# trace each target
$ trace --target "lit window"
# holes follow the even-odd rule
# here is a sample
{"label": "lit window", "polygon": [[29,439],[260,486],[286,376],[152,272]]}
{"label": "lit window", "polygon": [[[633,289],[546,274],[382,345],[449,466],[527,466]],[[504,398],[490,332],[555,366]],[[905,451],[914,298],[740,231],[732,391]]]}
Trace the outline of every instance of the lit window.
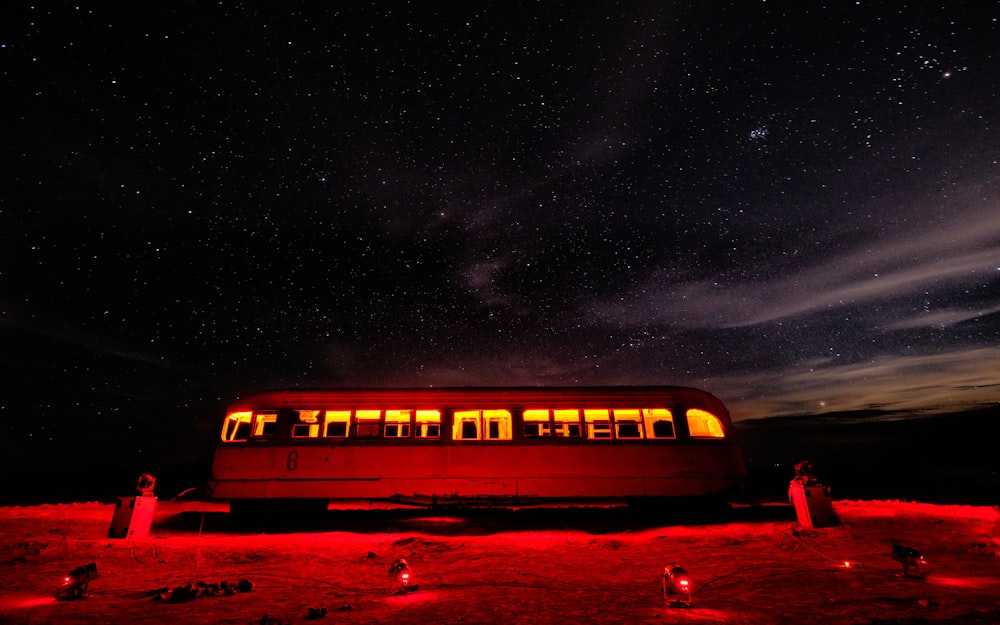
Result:
{"label": "lit window", "polygon": [[615,437],[621,439],[639,439],[643,438],[643,432],[639,409],[614,409],[615,425]]}
{"label": "lit window", "polygon": [[554,432],[557,437],[581,437],[580,415],[578,409],[556,409],[553,411],[554,425]]}
{"label": "lit window", "polygon": [[319,410],[299,410],[298,413],[299,422],[292,425],[292,438],[313,438],[318,437],[319,431]]}
{"label": "lit window", "polygon": [[417,410],[415,415],[416,427],[415,437],[420,438],[433,438],[435,439],[440,437],[440,430],[441,414],[439,410]]}
{"label": "lit window", "polygon": [[248,439],[250,434],[250,425],[252,418],[252,413],[249,411],[242,411],[227,414],[222,433],[222,440],[226,442],[240,441],[244,441]]}
{"label": "lit window", "polygon": [[350,419],[351,411],[341,410],[326,410],[324,418],[324,437],[333,438],[346,438],[348,434],[348,426]]}
{"label": "lit window", "polygon": [[277,428],[277,413],[257,413],[254,419],[254,423],[252,433],[252,438],[271,438],[275,437]]}
{"label": "lit window", "polygon": [[611,427],[609,413],[608,409],[584,409],[584,419],[586,426],[587,439],[611,439]]}
{"label": "lit window", "polygon": [[676,437],[674,427],[672,414],[669,409],[661,408],[653,408],[649,409],[643,409],[643,419],[647,437],[651,438],[666,439],[672,439]]}
{"label": "lit window", "polygon": [[479,425],[480,410],[466,410],[464,411],[455,411],[452,436],[454,440],[480,440]]}
{"label": "lit window", "polygon": [[385,438],[407,438],[410,434],[410,422],[411,410],[386,410],[385,417],[384,434]]}
{"label": "lit window", "polygon": [[724,438],[725,435],[721,420],[713,414],[703,410],[697,409],[688,409],[686,414],[690,435],[694,438]]}
{"label": "lit window", "polygon": [[381,410],[364,409],[355,411],[355,435],[359,438],[378,438],[381,415]]}
{"label": "lit window", "polygon": [[528,409],[523,412],[524,434],[526,438],[546,437],[551,435],[551,429],[549,421],[549,411],[546,409]]}
{"label": "lit window", "polygon": [[489,440],[511,440],[511,422],[512,420],[510,412],[506,410],[483,410],[484,434],[484,439]]}

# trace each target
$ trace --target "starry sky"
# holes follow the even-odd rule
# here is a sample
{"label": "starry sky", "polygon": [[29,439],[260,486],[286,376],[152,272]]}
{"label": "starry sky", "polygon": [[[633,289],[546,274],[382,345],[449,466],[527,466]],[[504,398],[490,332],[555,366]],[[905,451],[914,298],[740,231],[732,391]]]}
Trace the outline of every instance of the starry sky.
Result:
{"label": "starry sky", "polygon": [[93,446],[140,459],[165,448],[180,458],[217,436],[223,405],[240,395],[272,387],[680,384],[708,389],[727,402],[736,420],[860,410],[944,412],[998,403],[1000,387],[1000,4],[972,2],[530,2],[334,2],[6,3],[0,11],[0,155],[0,364],[3,368],[0,451],[20,462]]}

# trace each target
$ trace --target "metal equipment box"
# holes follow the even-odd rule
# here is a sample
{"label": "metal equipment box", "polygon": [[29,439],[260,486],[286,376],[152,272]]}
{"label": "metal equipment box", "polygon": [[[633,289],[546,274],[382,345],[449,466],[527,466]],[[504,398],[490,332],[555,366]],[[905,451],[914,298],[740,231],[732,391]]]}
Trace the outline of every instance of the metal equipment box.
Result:
{"label": "metal equipment box", "polygon": [[136,538],[148,536],[157,500],[155,496],[145,496],[118,497],[110,529],[107,538]]}
{"label": "metal equipment box", "polygon": [[795,509],[799,524],[805,528],[824,527],[838,524],[838,519],[832,505],[832,499],[829,487],[816,483],[807,483],[801,480],[792,480],[789,487],[789,498]]}

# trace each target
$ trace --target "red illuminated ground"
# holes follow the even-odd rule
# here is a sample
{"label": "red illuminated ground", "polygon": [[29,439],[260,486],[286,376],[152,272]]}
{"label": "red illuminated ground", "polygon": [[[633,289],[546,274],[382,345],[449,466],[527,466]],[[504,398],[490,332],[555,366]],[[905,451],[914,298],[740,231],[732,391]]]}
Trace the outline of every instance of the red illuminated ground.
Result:
{"label": "red illuminated ground", "polygon": [[[617,509],[472,512],[455,516],[408,511],[331,512],[321,523],[265,533],[258,529],[233,527],[223,504],[159,502],[151,537],[133,540],[106,539],[114,506],[95,503],[0,508],[0,623],[154,623],[275,624],[310,623],[309,608],[327,609],[320,622],[444,624],[507,623],[733,623],[737,624],[870,623],[1000,623],[1000,572],[998,512],[995,508],[887,502],[835,502],[840,525],[803,531],[788,506],[742,507],[715,523],[656,522]],[[197,582],[243,581],[253,581],[252,592],[175,603],[153,600],[149,591]],[[669,562],[681,563],[690,573],[695,591],[691,607],[667,607],[660,593],[660,573]],[[67,571],[94,561],[100,575],[90,583],[88,599],[56,602],[51,596]],[[920,549],[933,567],[924,581],[900,577],[901,566],[889,557],[894,542]],[[403,557],[410,563],[419,591],[403,596],[389,595],[388,567],[393,560]],[[861,567],[845,568],[844,561],[861,562]]]}

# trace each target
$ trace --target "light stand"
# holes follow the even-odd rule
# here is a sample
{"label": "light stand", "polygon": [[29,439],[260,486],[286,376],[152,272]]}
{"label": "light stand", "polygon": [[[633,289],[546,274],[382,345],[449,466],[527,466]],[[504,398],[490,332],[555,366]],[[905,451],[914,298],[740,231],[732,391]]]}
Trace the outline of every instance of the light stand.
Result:
{"label": "light stand", "polygon": [[913,548],[897,544],[892,545],[892,560],[899,562],[902,566],[902,576],[910,578],[923,579],[927,577],[930,571],[929,563],[925,560],[920,551]]}
{"label": "light stand", "polygon": [[691,583],[687,571],[676,563],[672,563],[665,566],[661,579],[661,587],[663,596],[667,605],[678,607],[688,607],[691,603]]}
{"label": "light stand", "polygon": [[91,563],[73,569],[64,579],[63,586],[59,588],[55,594],[55,598],[60,601],[84,598],[86,595],[89,582],[98,576],[96,563]]}
{"label": "light stand", "polygon": [[398,584],[399,588],[395,594],[404,594],[416,591],[419,585],[411,584],[411,569],[405,560],[401,558],[394,561],[389,570],[390,583],[389,590],[389,594],[393,594],[393,586]]}

